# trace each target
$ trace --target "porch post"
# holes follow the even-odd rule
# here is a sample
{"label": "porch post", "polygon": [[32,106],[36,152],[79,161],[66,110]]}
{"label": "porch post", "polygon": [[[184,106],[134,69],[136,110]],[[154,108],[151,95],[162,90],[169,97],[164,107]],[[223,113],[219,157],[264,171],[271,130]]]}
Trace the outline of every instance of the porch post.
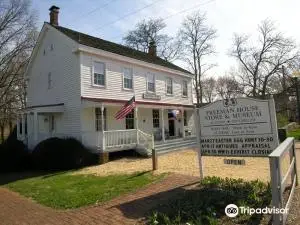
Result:
{"label": "porch post", "polygon": [[24,139],[25,135],[25,115],[23,112],[21,118],[22,116],[22,136]]}
{"label": "porch post", "polygon": [[104,129],[105,131],[104,127],[105,123],[104,125],[104,106],[102,103],[101,108],[101,125],[102,131],[101,129],[102,135],[102,151],[106,150],[105,149],[105,144]]}
{"label": "porch post", "polygon": [[164,118],[164,110],[162,107],[160,111],[162,112],[160,113],[161,117],[162,131],[162,141],[165,142],[165,133]]}
{"label": "porch post", "polygon": [[134,111],[135,113],[135,121],[136,127],[135,125],[136,129],[136,143],[139,144],[139,140],[138,129],[138,107],[136,107]]}
{"label": "porch post", "polygon": [[38,112],[34,111],[34,138],[35,144],[37,144],[38,138]]}
{"label": "porch post", "polygon": [[181,115],[182,120],[181,118],[182,132],[182,138],[185,138],[185,134],[184,123],[184,109],[181,109],[181,113],[182,117]]}

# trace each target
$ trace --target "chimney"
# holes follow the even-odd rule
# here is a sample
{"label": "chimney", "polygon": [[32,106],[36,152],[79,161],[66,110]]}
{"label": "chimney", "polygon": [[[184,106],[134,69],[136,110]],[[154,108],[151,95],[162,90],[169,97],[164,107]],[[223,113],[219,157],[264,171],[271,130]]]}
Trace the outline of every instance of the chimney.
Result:
{"label": "chimney", "polygon": [[59,10],[60,8],[56,6],[53,5],[49,10],[50,12],[50,24],[54,26],[58,26],[58,18]]}
{"label": "chimney", "polygon": [[157,55],[156,45],[154,41],[151,41],[149,44],[148,54],[153,57],[156,57]]}

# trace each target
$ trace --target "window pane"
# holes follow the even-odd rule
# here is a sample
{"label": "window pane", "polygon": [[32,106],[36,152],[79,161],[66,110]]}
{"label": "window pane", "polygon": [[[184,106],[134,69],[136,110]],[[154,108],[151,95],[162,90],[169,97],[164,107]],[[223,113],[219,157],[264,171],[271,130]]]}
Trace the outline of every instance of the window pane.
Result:
{"label": "window pane", "polygon": [[172,79],[171,78],[167,78],[166,82],[167,84],[167,94],[173,94],[172,85]]}
{"label": "window pane", "polygon": [[104,74],[104,63],[94,62],[94,73],[103,74]]}
{"label": "window pane", "polygon": [[132,89],[132,79],[130,79],[124,78],[124,88]]}
{"label": "window pane", "polygon": [[126,78],[131,79],[132,77],[132,69],[128,68],[124,68],[124,78]]}
{"label": "window pane", "polygon": [[153,121],[153,128],[159,128],[159,110],[154,110],[152,111]]}
{"label": "window pane", "polygon": [[154,83],[148,83],[148,91],[153,92],[155,91],[155,87]]}
{"label": "window pane", "polygon": [[105,83],[105,75],[101,74],[94,73],[94,84],[99,85],[103,85],[104,87]]}
{"label": "window pane", "polygon": [[187,96],[187,81],[183,81],[182,95],[185,96]]}
{"label": "window pane", "polygon": [[125,120],[126,124],[126,129],[134,129],[134,115],[133,111],[131,112],[128,114],[127,113],[126,120],[126,122]]}

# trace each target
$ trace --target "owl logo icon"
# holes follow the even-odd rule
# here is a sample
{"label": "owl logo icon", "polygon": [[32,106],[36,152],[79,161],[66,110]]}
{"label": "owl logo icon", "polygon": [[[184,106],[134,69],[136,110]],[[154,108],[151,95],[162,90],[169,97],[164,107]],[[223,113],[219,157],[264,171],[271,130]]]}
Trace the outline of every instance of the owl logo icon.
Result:
{"label": "owl logo icon", "polygon": [[227,98],[223,100],[223,103],[224,107],[235,106],[237,103],[237,99],[235,98]]}

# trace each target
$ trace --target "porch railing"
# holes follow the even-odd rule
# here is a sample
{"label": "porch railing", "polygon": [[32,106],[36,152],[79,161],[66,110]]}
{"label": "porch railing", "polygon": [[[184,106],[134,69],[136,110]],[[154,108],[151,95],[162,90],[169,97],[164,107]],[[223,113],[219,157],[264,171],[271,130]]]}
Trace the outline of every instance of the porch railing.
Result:
{"label": "porch railing", "polygon": [[130,129],[128,130],[119,130],[105,131],[103,132],[104,136],[103,138],[104,144],[104,148],[117,147],[121,146],[137,144],[137,133],[136,129]]}
{"label": "porch railing", "polygon": [[138,144],[144,147],[147,151],[149,155],[151,154],[152,150],[153,148],[154,150],[154,136],[152,134],[148,134],[140,130],[139,129],[137,133],[138,135]]}

